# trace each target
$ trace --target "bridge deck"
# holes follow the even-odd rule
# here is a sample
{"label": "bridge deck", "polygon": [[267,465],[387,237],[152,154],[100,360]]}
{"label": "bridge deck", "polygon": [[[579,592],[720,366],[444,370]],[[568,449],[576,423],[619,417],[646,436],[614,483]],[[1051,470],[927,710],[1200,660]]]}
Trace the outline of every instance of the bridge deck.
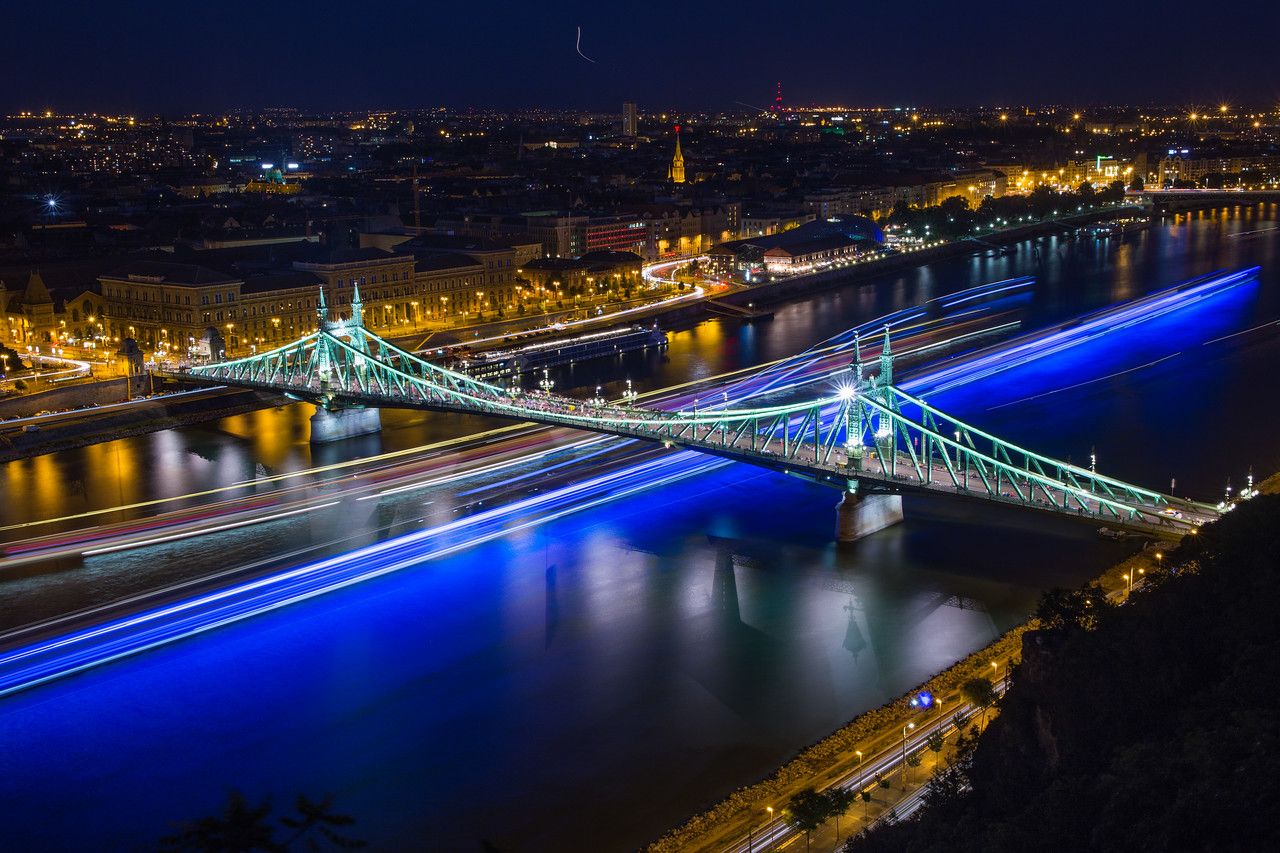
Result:
{"label": "bridge deck", "polygon": [[742,409],[728,407],[676,412],[596,401],[585,402],[549,393],[504,389],[433,364],[378,337],[362,327],[358,292],[353,296],[351,321],[330,321],[321,292],[319,329],[300,340],[260,355],[192,368],[175,375],[186,380],[269,390],[311,400],[330,409],[354,406],[426,409],[506,418],[660,442],[802,475],[823,483],[861,491],[903,492],[914,491],[977,499],[1094,520],[1108,525],[1163,535],[1183,534],[1216,517],[1216,508],[1184,501],[1035,453],[959,421],[894,386],[888,327],[881,350],[878,375],[866,380],[855,335],[852,365],[837,394],[801,402]]}
{"label": "bridge deck", "polygon": [[[1136,511],[1136,517],[1120,517],[1104,508],[1105,493],[1072,508],[1072,493],[1060,488],[1041,486],[1043,494],[1019,497],[1011,488],[989,491],[974,468],[966,467],[960,459],[952,459],[950,466],[939,459],[928,464],[904,451],[895,451],[896,459],[873,447],[867,447],[860,466],[850,464],[848,451],[841,444],[825,449],[800,443],[792,429],[786,438],[762,436],[753,447],[740,436],[734,441],[726,429],[713,426],[701,429],[702,436],[662,434],[669,412],[612,405],[597,406],[581,401],[536,392],[492,400],[493,408],[482,405],[452,405],[442,401],[322,388],[318,382],[286,387],[267,382],[205,378],[188,373],[166,374],[174,378],[287,393],[299,396],[327,394],[332,401],[374,408],[402,408],[499,417],[649,441],[706,453],[806,477],[819,483],[843,489],[856,480],[860,492],[917,493],[944,495],[1066,515],[1125,530],[1163,536],[1180,536],[1213,520],[1217,516],[1196,503],[1172,501],[1177,507],[1153,502],[1124,502]],[[651,416],[652,426],[647,428],[622,422]]]}

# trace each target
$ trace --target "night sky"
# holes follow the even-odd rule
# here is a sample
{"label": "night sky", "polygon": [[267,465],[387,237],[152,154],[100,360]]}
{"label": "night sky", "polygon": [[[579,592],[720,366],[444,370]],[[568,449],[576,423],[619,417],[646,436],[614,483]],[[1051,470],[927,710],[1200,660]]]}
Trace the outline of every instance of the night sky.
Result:
{"label": "night sky", "polygon": [[[317,0],[284,2],[111,0],[0,0],[0,110],[177,112],[277,106],[324,109],[434,106],[561,107],[616,110],[622,100],[637,100],[643,109],[718,109],[767,104],[778,79],[789,103],[932,106],[1025,103],[1169,103],[1189,106],[1280,103],[1279,3],[1269,0],[1233,2],[1113,2],[1086,4],[1035,2],[762,2],[579,2],[488,0],[478,2]],[[582,37],[583,60],[574,48],[579,25]]]}

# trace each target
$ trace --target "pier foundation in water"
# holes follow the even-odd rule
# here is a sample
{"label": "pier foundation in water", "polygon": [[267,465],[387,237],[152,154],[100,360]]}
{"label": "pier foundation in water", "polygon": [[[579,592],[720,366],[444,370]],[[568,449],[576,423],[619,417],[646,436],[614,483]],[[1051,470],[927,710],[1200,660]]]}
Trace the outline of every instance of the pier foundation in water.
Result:
{"label": "pier foundation in water", "polygon": [[863,494],[846,490],[837,507],[836,538],[838,542],[854,542],[881,530],[903,521],[902,496],[890,494]]}
{"label": "pier foundation in water", "polygon": [[323,444],[360,436],[378,433],[381,429],[380,410],[376,408],[354,407],[346,407],[332,410],[319,406],[310,420],[311,430],[310,443],[315,444]]}

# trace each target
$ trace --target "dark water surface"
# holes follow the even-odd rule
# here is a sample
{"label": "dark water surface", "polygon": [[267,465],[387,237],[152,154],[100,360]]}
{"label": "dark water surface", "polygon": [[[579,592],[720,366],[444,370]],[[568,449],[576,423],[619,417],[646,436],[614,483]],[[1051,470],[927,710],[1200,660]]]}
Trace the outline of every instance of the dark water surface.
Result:
{"label": "dark water surface", "polygon": [[[0,805],[10,849],[152,849],[173,822],[217,811],[230,787],[286,805],[297,793],[333,795],[374,849],[479,850],[482,837],[508,851],[631,849],[866,709],[880,705],[1021,621],[1045,587],[1082,582],[1126,551],[1080,524],[926,499],[907,501],[908,522],[847,549],[831,544],[835,492],[735,463],[705,475],[578,513],[433,562],[0,701]],[[951,260],[786,306],[772,322],[746,326],[718,319],[674,335],[666,359],[631,357],[621,369],[651,388],[790,355],[859,321],[963,287],[1029,273],[1039,278],[1027,325],[1041,325],[1217,269],[1261,265],[1259,282],[1134,330],[1114,333],[1079,350],[931,398],[938,406],[1038,450],[1083,461],[1094,446],[1105,473],[1192,495],[1215,499],[1227,477],[1280,469],[1273,431],[1280,403],[1270,390],[1279,356],[1280,281],[1275,207],[1187,217],[1120,242],[1047,240],[1019,245],[1015,256]],[[0,504],[39,516],[190,491],[314,463],[304,439],[308,408],[299,405],[15,463],[0,471]],[[389,412],[371,450],[409,447],[475,426],[465,418]],[[16,607],[24,596],[57,595],[65,583],[30,576],[0,581],[0,597]],[[279,544],[259,537],[227,538],[218,549],[229,565]],[[603,369],[578,367],[560,384],[593,385]],[[89,584],[121,583],[105,570]]]}

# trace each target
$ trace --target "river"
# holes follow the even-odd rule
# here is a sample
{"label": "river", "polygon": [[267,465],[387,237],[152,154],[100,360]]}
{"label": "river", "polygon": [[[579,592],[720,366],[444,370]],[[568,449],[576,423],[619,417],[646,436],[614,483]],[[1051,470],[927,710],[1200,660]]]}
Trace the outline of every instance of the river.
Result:
{"label": "river", "polygon": [[[908,522],[849,548],[832,544],[834,491],[734,463],[710,473],[578,513],[413,568],[0,701],[0,806],[13,849],[148,849],[178,821],[216,812],[232,787],[285,808],[297,794],[330,794],[374,849],[480,850],[482,838],[502,851],[633,849],[735,786],[752,780],[858,713],[889,700],[1026,618],[1043,588],[1082,582],[1127,550],[1084,525],[927,498],[907,501]],[[631,375],[639,387],[659,387],[793,354],[862,320],[975,284],[1029,274],[1038,277],[1024,326],[1046,324],[1218,269],[1261,265],[1258,282],[1172,316],[1105,337],[1082,348],[930,398],[937,406],[1034,449],[1083,462],[1093,449],[1104,473],[1199,498],[1218,498],[1229,475],[1238,489],[1250,464],[1261,474],[1280,468],[1271,430],[1280,402],[1266,392],[1280,352],[1280,230],[1274,207],[1182,216],[1121,241],[1045,239],[1018,244],[1013,254],[955,258],[790,303],[764,324],[714,319],[673,334],[666,357],[631,355],[618,365],[582,365],[557,377],[561,388]],[[14,521],[188,492],[353,454],[409,447],[476,428],[476,420],[416,413],[385,413],[382,435],[313,455],[303,440],[308,407],[296,405],[8,464],[0,474],[0,502]],[[138,558],[129,572],[23,574],[0,582],[5,608],[52,595],[74,603],[120,594],[175,557],[162,551]],[[234,564],[296,535],[286,527],[279,535],[220,540],[211,558]]]}

